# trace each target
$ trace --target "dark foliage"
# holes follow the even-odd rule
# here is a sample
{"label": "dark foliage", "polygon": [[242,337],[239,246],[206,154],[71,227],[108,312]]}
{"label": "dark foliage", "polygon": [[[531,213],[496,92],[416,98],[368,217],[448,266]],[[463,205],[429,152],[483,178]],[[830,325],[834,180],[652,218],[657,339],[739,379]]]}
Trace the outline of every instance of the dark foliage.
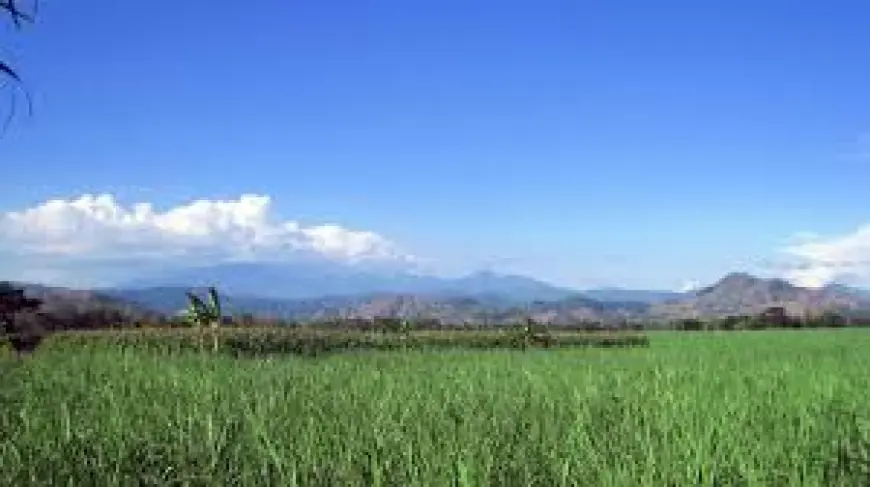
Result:
{"label": "dark foliage", "polygon": [[91,330],[109,328],[133,328],[149,325],[166,325],[169,321],[159,314],[136,308],[127,304],[86,292],[75,292],[30,286],[18,286],[8,282],[0,282],[0,322],[2,334],[0,341],[6,341],[18,352],[29,352],[34,350],[45,336],[58,331],[79,330]]}
{"label": "dark foliage", "polygon": [[789,316],[784,307],[770,307],[756,315],[740,315],[706,319],[685,319],[672,321],[670,329],[681,331],[694,331],[707,330],[730,331],[776,329],[824,328],[865,327],[870,326],[870,316],[859,315],[853,316],[849,312],[828,310],[816,315],[808,314],[802,317]]}
{"label": "dark foliage", "polygon": [[33,323],[32,317],[42,304],[41,299],[25,297],[24,289],[15,288],[10,282],[0,282],[0,323],[3,335],[17,353],[34,351],[44,334],[44,330],[39,326]]}

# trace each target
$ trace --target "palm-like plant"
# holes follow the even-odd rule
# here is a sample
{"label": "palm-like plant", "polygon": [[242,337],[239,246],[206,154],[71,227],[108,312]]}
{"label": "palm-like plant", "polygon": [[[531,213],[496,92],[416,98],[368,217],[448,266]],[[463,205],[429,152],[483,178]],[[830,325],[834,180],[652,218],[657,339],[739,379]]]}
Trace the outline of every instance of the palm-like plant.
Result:
{"label": "palm-like plant", "polygon": [[217,290],[213,287],[208,287],[208,300],[207,302],[192,292],[187,292],[189,303],[185,318],[192,325],[202,332],[206,326],[210,327],[212,331],[213,343],[213,351],[217,351],[219,347],[218,336],[218,330],[222,316],[222,311],[220,299]]}
{"label": "palm-like plant", "polygon": [[540,344],[548,348],[552,344],[553,338],[546,324],[536,322],[531,316],[527,315],[523,324],[521,324],[515,337],[515,342],[523,351],[535,344]]}
{"label": "palm-like plant", "polygon": [[534,336],[534,322],[531,317],[527,316],[525,320],[525,323],[522,327],[522,349],[525,350],[531,346]]}

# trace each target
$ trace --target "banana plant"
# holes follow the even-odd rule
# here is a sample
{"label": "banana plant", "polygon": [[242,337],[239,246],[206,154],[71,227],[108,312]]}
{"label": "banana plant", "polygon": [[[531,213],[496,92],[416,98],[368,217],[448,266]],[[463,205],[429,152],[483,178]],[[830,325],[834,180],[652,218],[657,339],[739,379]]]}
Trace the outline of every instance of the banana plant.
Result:
{"label": "banana plant", "polygon": [[402,344],[402,348],[406,350],[408,346],[408,342],[410,338],[411,326],[410,320],[405,317],[403,317],[400,322],[398,331],[401,333]]}
{"label": "banana plant", "polygon": [[187,296],[189,301],[189,306],[186,312],[186,318],[188,322],[202,332],[206,326],[211,327],[213,342],[213,351],[217,352],[219,347],[218,336],[218,330],[222,316],[222,311],[220,299],[217,290],[213,287],[208,287],[208,303],[192,292],[187,292]]}

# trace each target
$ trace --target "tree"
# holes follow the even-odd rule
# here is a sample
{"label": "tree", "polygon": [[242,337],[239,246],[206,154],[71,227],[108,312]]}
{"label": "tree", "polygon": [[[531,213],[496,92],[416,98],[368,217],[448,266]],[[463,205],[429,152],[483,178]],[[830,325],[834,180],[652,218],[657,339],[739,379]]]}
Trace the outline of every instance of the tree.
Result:
{"label": "tree", "polygon": [[704,323],[702,320],[695,318],[687,318],[679,320],[674,323],[674,329],[682,331],[700,331],[704,329]]}
{"label": "tree", "polygon": [[847,319],[833,310],[827,310],[818,318],[819,326],[824,327],[838,328],[847,326]]}
{"label": "tree", "polygon": [[223,317],[219,295],[214,287],[210,287],[208,290],[209,299],[207,303],[198,296],[192,292],[188,292],[189,306],[185,318],[187,322],[198,328],[200,332],[204,331],[206,326],[210,326],[213,337],[213,351],[217,351],[219,347],[218,337],[217,333]]}
{"label": "tree", "polygon": [[780,306],[773,306],[765,309],[759,317],[760,320],[769,326],[780,328],[784,328],[790,324],[790,319],[784,307]]}
{"label": "tree", "polygon": [[16,288],[10,282],[0,282],[0,324],[2,328],[3,334],[12,346],[18,353],[31,351],[36,348],[42,337],[38,330],[23,327],[21,322],[18,318],[21,313],[36,312],[43,302],[39,299],[26,297],[23,289]]}

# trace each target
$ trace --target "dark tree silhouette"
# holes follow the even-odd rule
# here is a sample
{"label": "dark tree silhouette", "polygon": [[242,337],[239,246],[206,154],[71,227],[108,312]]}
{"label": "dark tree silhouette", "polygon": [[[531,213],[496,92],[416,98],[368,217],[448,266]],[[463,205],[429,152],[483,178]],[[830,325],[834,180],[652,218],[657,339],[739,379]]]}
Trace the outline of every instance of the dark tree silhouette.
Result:
{"label": "dark tree silhouette", "polygon": [[784,307],[780,306],[773,306],[765,309],[758,318],[766,324],[773,327],[782,328],[788,326],[790,323],[790,319]]}
{"label": "dark tree silhouette", "polygon": [[33,351],[41,340],[42,334],[39,330],[24,326],[27,322],[19,319],[22,313],[33,313],[37,311],[43,302],[39,299],[25,297],[24,290],[14,287],[10,282],[0,282],[0,324],[7,340],[18,353]]}
{"label": "dark tree silhouette", "polygon": [[[0,0],[0,13],[5,14],[17,29],[20,29],[24,23],[33,23],[35,13],[38,3],[34,0],[31,4],[30,12],[26,11],[18,0]],[[18,74],[11,66],[0,60],[0,74],[4,75],[9,78],[11,78],[15,81],[20,81]]]}

